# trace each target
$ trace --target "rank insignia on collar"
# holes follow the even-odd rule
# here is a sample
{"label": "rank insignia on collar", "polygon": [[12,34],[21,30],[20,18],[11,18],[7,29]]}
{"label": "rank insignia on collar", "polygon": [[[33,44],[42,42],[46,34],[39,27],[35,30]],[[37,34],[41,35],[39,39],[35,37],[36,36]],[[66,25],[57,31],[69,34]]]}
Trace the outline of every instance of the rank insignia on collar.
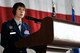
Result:
{"label": "rank insignia on collar", "polygon": [[9,26],[10,29],[13,29],[13,26]]}

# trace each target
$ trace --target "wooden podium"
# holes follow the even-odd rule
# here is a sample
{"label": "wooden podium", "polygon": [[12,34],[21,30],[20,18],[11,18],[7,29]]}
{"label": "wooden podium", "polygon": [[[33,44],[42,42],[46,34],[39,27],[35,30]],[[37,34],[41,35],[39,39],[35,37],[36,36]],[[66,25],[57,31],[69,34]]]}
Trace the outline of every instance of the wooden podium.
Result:
{"label": "wooden podium", "polygon": [[26,38],[22,39],[17,42],[16,43],[16,47],[21,47],[19,48],[24,47],[30,47],[37,46],[46,45],[52,42],[53,38],[53,19],[50,17],[46,17],[46,19],[45,17],[41,23],[41,27],[40,30],[32,34],[31,34]]}
{"label": "wooden podium", "polygon": [[[23,47],[30,47],[44,45],[52,45],[53,47],[53,45],[65,47],[80,47],[80,43],[76,42],[73,41],[73,42],[61,40],[54,40],[54,28],[53,21],[57,19],[54,19],[54,16],[53,18],[49,17],[46,17],[46,19],[45,17],[41,23],[41,26],[40,30],[32,34],[31,34],[26,38],[22,39],[17,42],[16,43],[16,47],[22,48]],[[60,20],[62,21],[59,20],[57,21],[63,22],[65,21]],[[80,24],[74,24],[76,25],[80,25]],[[70,22],[69,21],[69,23],[70,23]],[[64,35],[64,34],[63,33],[63,35]]]}

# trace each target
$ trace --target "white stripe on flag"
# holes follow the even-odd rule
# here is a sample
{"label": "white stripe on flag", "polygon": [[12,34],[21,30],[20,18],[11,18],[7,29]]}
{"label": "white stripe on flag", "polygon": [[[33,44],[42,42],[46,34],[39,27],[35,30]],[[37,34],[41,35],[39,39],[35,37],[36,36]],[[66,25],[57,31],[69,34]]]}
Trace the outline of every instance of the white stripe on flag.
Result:
{"label": "white stripe on flag", "polygon": [[56,13],[65,14],[71,15],[72,11],[71,13],[71,5],[70,0],[56,0],[55,4],[56,6]]}
{"label": "white stripe on flag", "polygon": [[13,6],[15,2],[23,2],[25,4],[28,9],[32,9],[41,11],[52,12],[52,1],[48,0],[0,0],[0,6],[7,7],[12,7]]}

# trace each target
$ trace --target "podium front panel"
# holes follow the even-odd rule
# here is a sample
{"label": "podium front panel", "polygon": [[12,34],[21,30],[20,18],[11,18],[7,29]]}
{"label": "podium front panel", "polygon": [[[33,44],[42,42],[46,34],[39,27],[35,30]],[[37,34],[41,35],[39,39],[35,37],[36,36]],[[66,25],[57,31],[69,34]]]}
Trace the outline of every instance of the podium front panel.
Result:
{"label": "podium front panel", "polygon": [[62,20],[54,19],[53,22],[53,32],[54,38],[52,43],[54,44],[52,45],[62,46],[66,46],[71,47],[69,46],[74,47],[80,47],[80,24],[76,23],[74,23]]}

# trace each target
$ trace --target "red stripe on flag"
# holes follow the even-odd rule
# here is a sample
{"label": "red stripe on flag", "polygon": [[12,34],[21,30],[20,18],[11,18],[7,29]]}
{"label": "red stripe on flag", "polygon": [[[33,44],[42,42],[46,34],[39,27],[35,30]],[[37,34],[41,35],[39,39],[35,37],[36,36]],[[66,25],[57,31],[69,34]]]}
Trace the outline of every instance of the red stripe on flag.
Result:
{"label": "red stripe on flag", "polygon": [[51,12],[38,11],[38,10],[27,9],[27,15],[31,16],[35,18],[39,18],[42,19],[48,16],[52,16]]}
{"label": "red stripe on flag", "polygon": [[76,23],[79,23],[80,25],[80,16],[76,16]]}
{"label": "red stripe on flag", "polygon": [[[8,7],[0,7],[0,30],[1,32],[1,27],[2,23],[11,19],[14,17],[12,13],[12,8]],[[48,16],[50,16],[51,18],[52,14],[51,12],[46,12],[34,10],[30,9],[26,9],[26,15],[30,16],[35,18],[42,19]],[[32,21],[28,21],[30,20],[23,19],[23,21],[29,24],[31,28],[31,32],[35,32],[39,30],[40,28],[40,24],[35,23]]]}
{"label": "red stripe on flag", "polygon": [[[62,14],[56,14],[56,19],[58,19],[68,21],[72,22],[72,15],[68,15]],[[76,19],[75,17],[75,22],[80,24],[80,16],[76,15],[75,14]]]}
{"label": "red stripe on flag", "polygon": [[56,14],[56,19],[64,20],[67,21],[65,20],[71,21],[72,20],[72,16],[70,15],[60,14]]}

